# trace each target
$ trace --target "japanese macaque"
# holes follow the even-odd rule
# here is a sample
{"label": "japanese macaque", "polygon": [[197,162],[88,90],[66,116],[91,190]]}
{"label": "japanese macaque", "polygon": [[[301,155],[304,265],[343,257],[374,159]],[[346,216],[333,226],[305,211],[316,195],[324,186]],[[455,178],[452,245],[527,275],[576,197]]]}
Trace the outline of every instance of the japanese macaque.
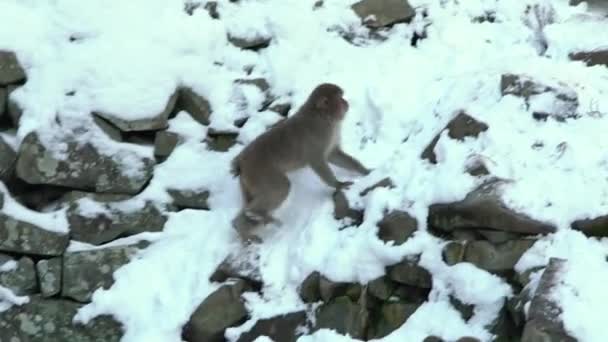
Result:
{"label": "japanese macaque", "polygon": [[350,186],[352,181],[338,181],[328,163],[366,175],[371,172],[357,160],[340,149],[340,136],[341,124],[349,108],[349,104],[343,97],[343,91],[338,85],[326,83],[316,87],[296,114],[280,122],[256,138],[235,157],[231,165],[231,171],[234,176],[240,176],[240,186],[244,201],[244,207],[231,223],[244,240],[255,238],[254,228],[270,223],[281,224],[270,213],[279,207],[289,194],[290,183],[285,173],[309,166],[327,185],[338,190]]}

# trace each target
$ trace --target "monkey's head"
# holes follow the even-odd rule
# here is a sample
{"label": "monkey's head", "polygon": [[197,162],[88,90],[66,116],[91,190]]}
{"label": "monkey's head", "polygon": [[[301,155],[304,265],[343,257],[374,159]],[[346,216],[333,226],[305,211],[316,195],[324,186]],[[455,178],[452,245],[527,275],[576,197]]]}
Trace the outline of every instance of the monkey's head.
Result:
{"label": "monkey's head", "polygon": [[318,113],[333,119],[342,120],[349,108],[349,104],[343,97],[343,89],[336,85],[329,83],[325,83],[316,87],[311,94],[307,102],[311,106],[308,108],[313,108],[314,112]]}

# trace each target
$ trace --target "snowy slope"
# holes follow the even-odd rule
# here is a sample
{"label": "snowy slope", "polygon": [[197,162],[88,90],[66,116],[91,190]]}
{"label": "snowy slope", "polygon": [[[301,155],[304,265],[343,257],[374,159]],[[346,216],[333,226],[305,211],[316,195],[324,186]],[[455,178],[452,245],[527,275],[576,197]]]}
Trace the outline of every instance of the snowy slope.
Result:
{"label": "snowy slope", "polygon": [[[202,126],[184,113],[170,120],[170,130],[188,137],[163,164],[156,167],[151,184],[131,202],[132,206],[147,200],[168,202],[167,188],[209,188],[211,211],[187,210],[172,214],[163,231],[154,236],[155,243],[138,258],[115,273],[116,282],[110,290],[97,290],[91,303],[81,310],[76,318],[83,321],[104,313],[113,314],[127,329],[122,341],[180,341],[181,328],[199,302],[219,286],[207,280],[221,261],[240,246],[229,222],[241,205],[238,184],[228,173],[229,160],[242,148],[242,143],[225,153],[209,151],[201,141],[208,129],[233,129],[232,122],[246,111],[256,111],[262,100],[259,91],[245,92],[249,107],[242,109],[235,99],[232,81],[244,75],[244,68],[253,67],[252,75],[267,78],[273,93],[298,107],[319,82],[333,82],[343,87],[351,106],[343,127],[343,147],[375,171],[364,179],[338,169],[337,176],[356,181],[347,194],[350,198],[389,174],[397,185],[394,189],[377,189],[358,203],[366,212],[362,226],[337,230],[344,223],[334,220],[331,193],[308,169],[291,175],[292,193],[276,215],[285,226],[267,231],[261,251],[260,266],[265,286],[263,294],[250,294],[245,298],[253,319],[240,328],[229,329],[227,336],[238,334],[259,319],[304,308],[296,288],[310,272],[317,270],[332,280],[364,283],[384,274],[384,266],[421,252],[421,264],[433,274],[433,288],[429,300],[399,329],[381,341],[418,341],[431,334],[450,340],[469,334],[487,342],[492,335],[483,327],[494,319],[512,290],[501,278],[467,264],[447,266],[440,255],[444,242],[425,231],[429,204],[460,200],[481,182],[464,171],[471,155],[481,156],[492,174],[511,181],[503,196],[511,208],[556,225],[560,231],[542,239],[519,261],[518,271],[546,264],[550,256],[558,256],[572,261],[564,279],[569,289],[560,296],[566,329],[581,341],[605,341],[602,317],[608,316],[608,299],[602,285],[608,281],[607,244],[569,229],[572,221],[608,213],[608,142],[604,139],[608,121],[603,115],[587,115],[565,122],[534,120],[518,98],[500,96],[500,76],[505,73],[527,74],[541,81],[560,82],[577,91],[581,113],[608,113],[608,69],[601,66],[590,67],[567,59],[569,51],[604,45],[601,32],[608,32],[608,20],[578,22],[585,6],[569,7],[566,0],[552,1],[556,23],[545,29],[550,48],[540,57],[535,34],[521,19],[526,5],[534,1],[441,1],[426,0],[410,1],[413,6],[426,6],[431,24],[416,48],[409,45],[417,25],[398,24],[390,30],[387,40],[355,46],[339,36],[338,30],[365,34],[365,29],[350,7],[354,0],[331,0],[313,12],[313,0],[217,1],[222,20],[213,20],[204,10],[185,16],[181,0],[84,1],[70,0],[44,1],[6,0],[0,1],[0,49],[15,50],[28,75],[28,83],[14,94],[25,110],[16,138],[18,142],[30,131],[47,132],[55,128],[55,113],[76,122],[90,122],[92,111],[122,112],[127,120],[160,111],[178,84],[190,86],[209,100],[213,109],[210,126]],[[477,139],[460,142],[443,138],[436,147],[439,163],[433,166],[419,157],[430,141],[460,109],[491,127]],[[406,210],[419,221],[420,231],[403,245],[394,248],[376,238],[376,224],[386,209]],[[236,48],[225,40],[228,33],[272,35],[272,45],[256,53]],[[246,144],[281,116],[267,110],[254,115],[239,132],[239,141]],[[448,296],[453,293],[476,308],[475,317],[466,323],[449,303]],[[324,329],[299,341],[352,341]],[[100,133],[88,137],[111,155],[118,148]],[[496,12],[497,23],[475,23],[470,20],[488,11]],[[135,152],[148,155],[152,152],[145,147],[132,147]],[[58,218],[41,216],[33,219],[50,220],[59,226]],[[76,89],[76,96],[66,97],[64,93]],[[76,44],[69,42],[69,36],[80,37]],[[562,153],[558,146],[565,142],[567,147]],[[540,141],[544,148],[531,148]]]}

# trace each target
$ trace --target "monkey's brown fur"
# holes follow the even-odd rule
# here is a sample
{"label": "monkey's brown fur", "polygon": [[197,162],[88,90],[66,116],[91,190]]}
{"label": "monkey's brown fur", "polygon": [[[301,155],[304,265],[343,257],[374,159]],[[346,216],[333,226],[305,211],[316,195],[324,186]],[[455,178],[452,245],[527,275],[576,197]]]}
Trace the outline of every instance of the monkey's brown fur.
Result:
{"label": "monkey's brown fur", "polygon": [[242,236],[250,236],[250,230],[261,223],[279,222],[269,213],[279,207],[289,194],[290,183],[286,175],[287,172],[309,167],[329,186],[337,189],[348,186],[353,182],[339,182],[327,162],[365,175],[371,172],[357,160],[340,149],[340,135],[341,123],[349,107],[348,102],[343,99],[343,91],[338,85],[326,83],[317,86],[297,113],[274,126],[259,136],[247,146],[232,160],[231,173],[235,176],[240,176],[240,184],[245,206],[233,221],[233,225]]}

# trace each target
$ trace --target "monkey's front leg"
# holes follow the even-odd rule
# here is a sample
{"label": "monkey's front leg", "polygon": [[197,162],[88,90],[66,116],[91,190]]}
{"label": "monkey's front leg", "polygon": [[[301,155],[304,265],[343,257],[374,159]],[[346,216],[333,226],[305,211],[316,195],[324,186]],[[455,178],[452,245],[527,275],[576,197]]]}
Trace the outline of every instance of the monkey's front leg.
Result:
{"label": "monkey's front leg", "polygon": [[311,163],[311,167],[316,174],[329,186],[338,189],[345,188],[353,184],[349,181],[342,182],[337,180],[333,172],[325,160],[318,160]]}
{"label": "monkey's front leg", "polygon": [[370,173],[370,170],[368,169],[356,159],[343,151],[340,147],[336,147],[330,154],[329,161],[333,164],[346,169],[357,172],[363,175],[366,175]]}

